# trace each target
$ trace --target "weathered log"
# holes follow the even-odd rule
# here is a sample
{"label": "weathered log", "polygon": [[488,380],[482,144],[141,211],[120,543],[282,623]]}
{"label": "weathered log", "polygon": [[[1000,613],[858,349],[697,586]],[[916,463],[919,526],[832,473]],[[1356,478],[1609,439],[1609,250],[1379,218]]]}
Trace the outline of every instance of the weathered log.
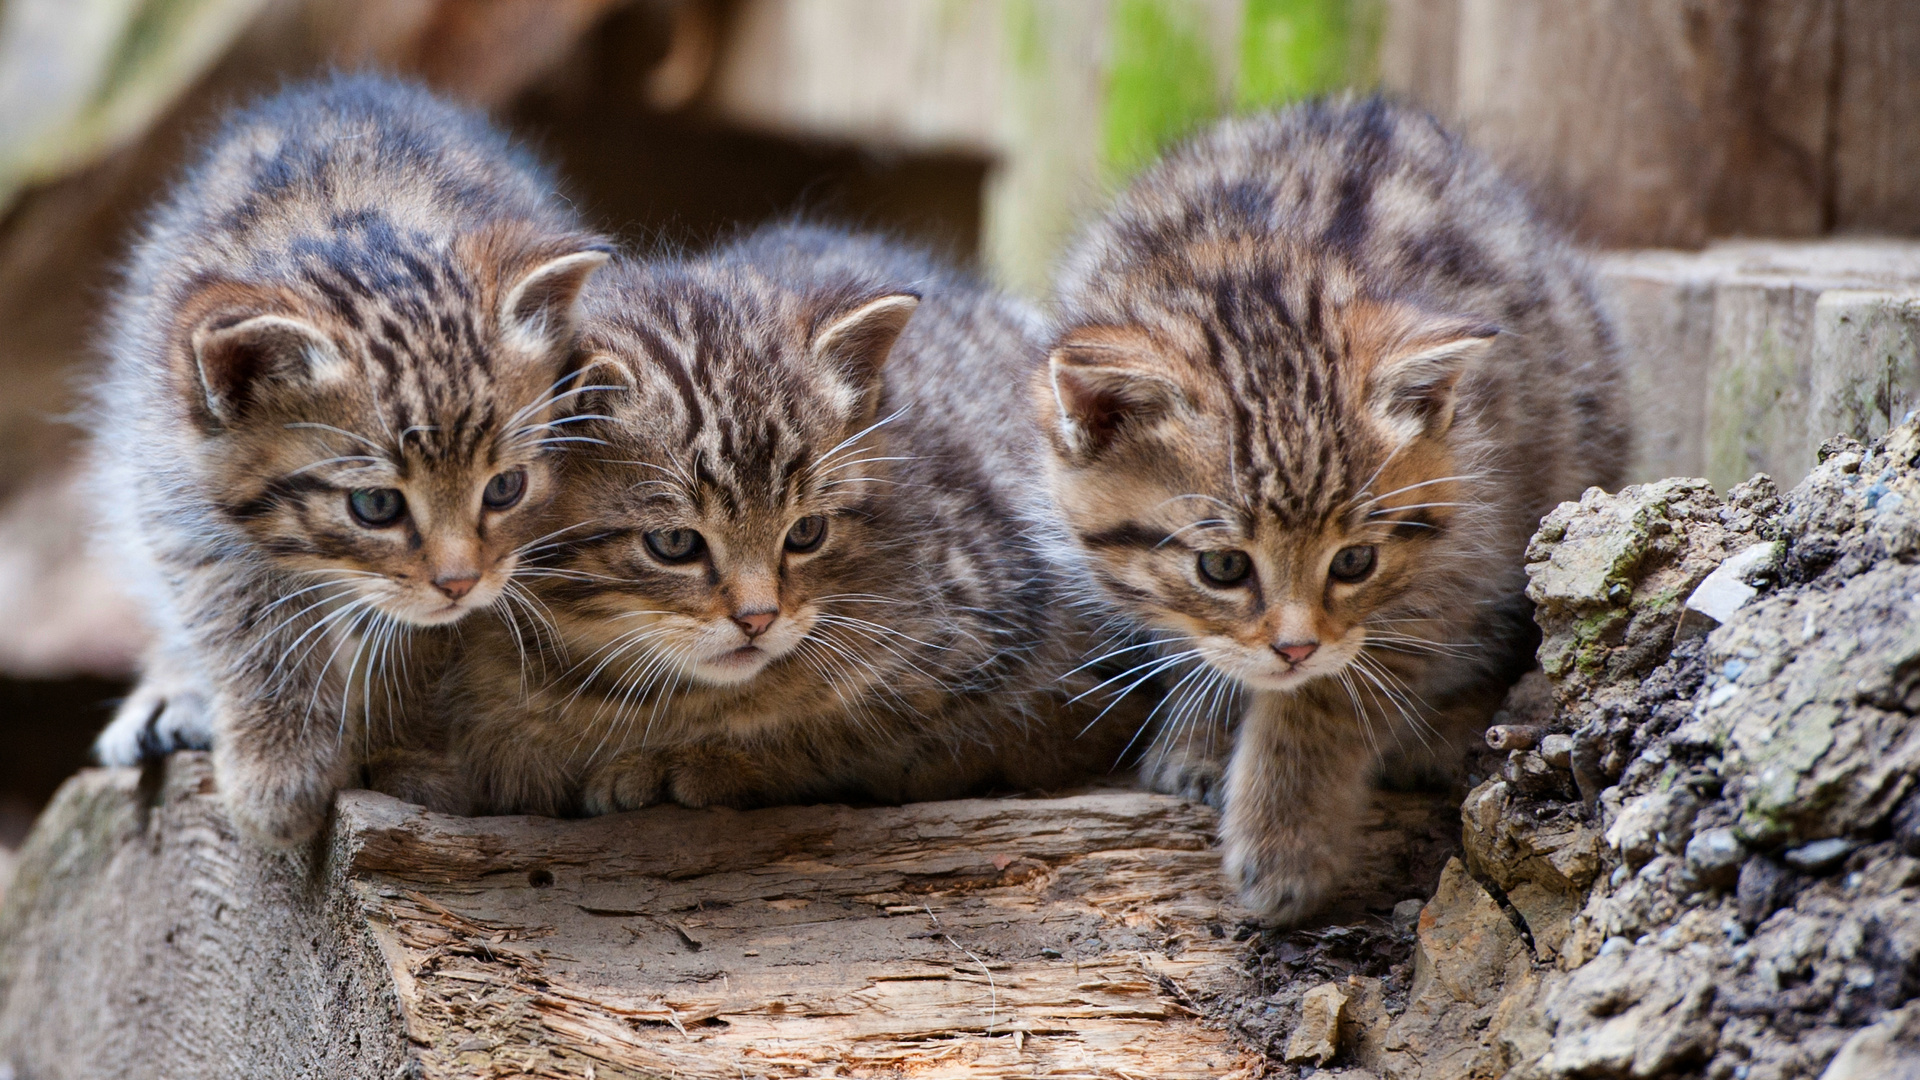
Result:
{"label": "weathered log", "polygon": [[217,808],[205,762],[182,755],[148,791],[132,771],[88,772],[69,784],[29,845],[0,923],[0,1040],[20,1076],[664,1076],[814,1075],[830,1066],[889,1068],[935,1075],[1225,1076],[1235,1071],[1236,1050],[1197,1020],[1190,997],[1234,976],[1233,912],[1223,899],[1206,811],[1172,799],[1118,791],[1057,800],[981,800],[866,810],[822,806],[742,813],[671,808],[580,822],[439,817],[373,793],[344,794],[330,842],[316,851],[274,858],[239,847]]}
{"label": "weathered log", "polygon": [[[1225,1077],[1257,1072],[1258,1054],[1232,1037],[1222,1019],[1265,995],[1244,966],[1246,930],[1219,872],[1212,810],[1173,798],[1113,788],[1054,798],[980,799],[885,808],[793,807],[748,812],[664,808],[587,820],[449,817],[363,791],[342,794],[331,833],[311,850],[274,856],[241,845],[222,815],[204,756],[184,753],[149,771],[92,769],[69,781],[29,838],[0,911],[0,1066],[23,1080],[107,1077],[707,1077],[876,1076]],[[1330,919],[1378,928],[1397,900],[1425,895],[1458,830],[1446,797],[1380,793],[1358,869]],[[1386,1018],[1377,1008],[1341,1044],[1350,1062],[1375,1059]]]}

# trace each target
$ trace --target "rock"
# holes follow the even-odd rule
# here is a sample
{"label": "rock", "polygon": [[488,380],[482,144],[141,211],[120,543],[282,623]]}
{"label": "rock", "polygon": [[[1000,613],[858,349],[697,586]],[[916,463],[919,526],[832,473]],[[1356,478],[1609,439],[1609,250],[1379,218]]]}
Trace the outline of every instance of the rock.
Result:
{"label": "rock", "polygon": [[1511,752],[1503,768],[1503,775],[1516,789],[1529,796],[1563,799],[1571,799],[1575,794],[1574,780],[1568,771],[1553,766],[1542,754],[1529,750],[1516,750]]}
{"label": "rock", "polygon": [[1710,1013],[1715,988],[1707,972],[1658,946],[1606,949],[1548,995],[1543,1011],[1553,1026],[1552,1048],[1533,1068],[1534,1075],[1550,1077],[1657,1077],[1706,1061],[1717,1047],[1718,1032]]}
{"label": "rock", "polygon": [[1393,909],[1391,921],[1396,933],[1407,934],[1413,933],[1418,924],[1421,912],[1426,902],[1418,899],[1409,899],[1398,902]]}
{"label": "rock", "polygon": [[1908,855],[1920,856],[1920,790],[1908,796],[1891,818],[1891,829],[1893,838]]}
{"label": "rock", "polygon": [[1787,851],[1783,854],[1783,860],[1794,869],[1811,874],[1823,874],[1838,868],[1858,845],[1838,837],[1813,842]]}
{"label": "rock", "polygon": [[[1689,596],[1685,605],[1689,615],[1700,615],[1705,621],[1704,630],[1728,621],[1734,612],[1758,595],[1759,589],[1746,580],[1755,571],[1769,571],[1779,560],[1781,547],[1778,542],[1764,542],[1749,546],[1722,563]],[[1683,618],[1682,633],[1688,621]]]}
{"label": "rock", "polygon": [[1310,1063],[1322,1067],[1334,1058],[1338,1052],[1349,998],[1337,984],[1327,983],[1309,990],[1302,1000],[1299,1020],[1289,1038],[1284,1054],[1287,1063]]}
{"label": "rock", "polygon": [[1698,801],[1688,790],[1672,790],[1636,797],[1625,804],[1619,817],[1605,834],[1606,842],[1621,854],[1629,867],[1639,867],[1664,850],[1670,853],[1683,851],[1691,836],[1693,820],[1698,808]]}
{"label": "rock", "polygon": [[[1355,975],[1347,978],[1343,987],[1347,997],[1340,1046],[1340,1056],[1343,1061],[1367,1069],[1376,1069],[1382,1064],[1385,1039],[1393,1018],[1387,1007],[1387,988],[1380,978]],[[1362,1080],[1364,1075],[1349,1072],[1346,1076]]]}
{"label": "rock", "polygon": [[1920,1080],[1920,1003],[1915,1003],[1887,1014],[1879,1021],[1855,1033],[1833,1058],[1820,1076],[1820,1080]]}
{"label": "rock", "polygon": [[1725,889],[1734,887],[1737,883],[1741,866],[1746,857],[1746,849],[1732,829],[1723,827],[1704,830],[1696,834],[1689,840],[1685,849],[1686,868],[1699,887]]}
{"label": "rock", "polygon": [[1491,1022],[1503,999],[1527,997],[1536,980],[1530,955],[1515,926],[1483,887],[1475,882],[1459,859],[1447,863],[1435,894],[1422,911],[1417,928],[1414,975],[1405,1009],[1390,1026],[1383,1042],[1382,1062],[1386,1075],[1397,1080],[1449,1080],[1462,1076],[1499,1076],[1502,1054]]}
{"label": "rock", "polygon": [[1572,737],[1566,734],[1551,734],[1542,739],[1539,747],[1541,756],[1550,764],[1559,769],[1571,769],[1574,744]]}
{"label": "rock", "polygon": [[[1548,514],[1527,551],[1528,597],[1536,604],[1535,618],[1543,633],[1539,659],[1574,727],[1632,693],[1635,677],[1649,674],[1669,653],[1686,598],[1731,555],[1765,539],[1753,527],[1755,522],[1723,513],[1727,507],[1705,479],[1672,479],[1628,487],[1613,496],[1592,488],[1576,503],[1564,503]],[[1766,502],[1772,492],[1757,488],[1744,493],[1750,502]]]}
{"label": "rock", "polygon": [[[1671,481],[1581,498],[1550,513],[1528,551],[1531,588],[1543,634],[1540,654],[1558,709],[1525,717],[1546,732],[1572,731],[1565,755],[1580,798],[1566,801],[1535,780],[1534,759],[1551,768],[1563,749],[1549,734],[1472,792],[1461,807],[1467,864],[1504,902],[1543,965],[1528,977],[1504,971],[1495,999],[1460,1005],[1488,1023],[1483,1037],[1461,1043],[1452,1076],[1508,1076],[1515,1080],[1692,1076],[1750,1080],[1897,1075],[1920,1055],[1910,1013],[1920,982],[1920,423],[1904,421],[1873,446],[1838,437],[1822,447],[1817,467],[1784,497],[1762,476],[1719,498],[1691,481]],[[1543,848],[1581,828],[1593,842],[1559,850],[1561,872]],[[1683,609],[1702,619],[1701,633],[1681,633]],[[1457,898],[1451,911],[1428,905],[1432,918],[1465,919]],[[1422,1006],[1416,997],[1395,1029],[1407,1028]]]}
{"label": "rock", "polygon": [[1791,901],[1795,883],[1789,871],[1771,859],[1749,859],[1739,870],[1737,885],[1737,910],[1741,922],[1750,930],[1769,917],[1772,913]]}

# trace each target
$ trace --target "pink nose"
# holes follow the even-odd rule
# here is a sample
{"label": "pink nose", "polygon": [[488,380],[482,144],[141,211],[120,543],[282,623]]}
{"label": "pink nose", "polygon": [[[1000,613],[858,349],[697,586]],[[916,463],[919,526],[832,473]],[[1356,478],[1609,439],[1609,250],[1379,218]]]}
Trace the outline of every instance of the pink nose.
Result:
{"label": "pink nose", "polygon": [[450,599],[459,600],[470,592],[478,582],[478,577],[436,578],[432,584]]}
{"label": "pink nose", "polygon": [[1317,643],[1311,642],[1304,643],[1276,644],[1272,646],[1273,650],[1292,665],[1296,666],[1302,663],[1317,651]]}
{"label": "pink nose", "polygon": [[751,639],[756,638],[765,632],[773,623],[777,617],[777,611],[755,611],[736,614],[732,620]]}

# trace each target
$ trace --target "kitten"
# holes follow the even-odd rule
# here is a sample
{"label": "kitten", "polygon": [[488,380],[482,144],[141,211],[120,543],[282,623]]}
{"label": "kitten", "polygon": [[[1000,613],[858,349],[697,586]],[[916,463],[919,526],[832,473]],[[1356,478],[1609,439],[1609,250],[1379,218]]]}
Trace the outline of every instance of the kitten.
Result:
{"label": "kitten", "polygon": [[589,526],[528,573],[553,624],[521,631],[549,678],[521,694],[521,659],[506,629],[487,629],[449,683],[461,770],[476,780],[474,811],[596,814],[657,803],[742,806],[827,799],[898,801],[956,796],[985,786],[1048,787],[1112,766],[1127,728],[1107,723],[1079,738],[1099,710],[1064,700],[1094,683],[1073,669],[1085,647],[1057,580],[1029,540],[1021,508],[1039,484],[1040,435],[1025,407],[1025,386],[1045,355],[1039,318],[1012,301],[886,241],[782,225],[698,259],[614,266],[588,289],[582,333],[596,383],[630,386],[593,404],[607,419],[579,429],[604,445],[573,456],[555,514]]}
{"label": "kitten", "polygon": [[581,228],[554,193],[549,175],[478,116],[412,87],[371,77],[343,77],[290,89],[232,117],[146,225],[107,318],[109,360],[96,412],[99,501],[158,632],[140,684],[97,743],[97,757],[111,765],[211,740],[221,792],[238,826],[257,839],[284,845],[311,835],[358,764],[350,749],[377,724],[399,732],[411,714],[405,667],[433,664],[444,627],[513,593],[509,579],[525,547],[539,541],[575,357],[572,328],[577,293],[610,249]]}
{"label": "kitten", "polygon": [[[1058,285],[1061,329],[1033,392],[1050,440],[1049,486],[1072,543],[1061,555],[1158,649],[1141,669],[1177,684],[1159,729],[1152,782],[1165,791],[1205,792],[1219,767],[1183,744],[1196,730],[1238,722],[1222,797],[1225,864],[1250,905],[1280,921],[1297,921],[1320,905],[1351,858],[1373,770],[1388,753],[1445,759],[1484,720],[1525,657],[1531,631],[1522,570],[1524,547],[1545,511],[1592,485],[1616,485],[1626,457],[1625,421],[1612,339],[1579,256],[1490,165],[1427,116],[1374,100],[1321,102],[1222,124],[1150,167],[1079,242]],[[1207,707],[1233,697],[1237,715]]]}

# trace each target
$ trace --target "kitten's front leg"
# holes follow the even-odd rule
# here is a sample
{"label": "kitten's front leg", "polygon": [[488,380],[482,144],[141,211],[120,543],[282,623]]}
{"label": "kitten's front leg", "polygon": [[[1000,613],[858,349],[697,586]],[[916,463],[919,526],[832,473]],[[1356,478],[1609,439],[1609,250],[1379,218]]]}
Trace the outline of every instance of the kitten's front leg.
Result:
{"label": "kitten's front leg", "polygon": [[294,679],[269,691],[247,673],[230,674],[215,698],[214,768],[221,796],[235,825],[252,838],[268,846],[291,847],[312,838],[324,824],[336,792],[353,780],[353,763],[345,749],[354,743],[354,731],[345,730],[339,701],[322,686],[316,696],[313,685]]}
{"label": "kitten's front leg", "polygon": [[580,796],[580,809],[587,815],[594,816],[644,808],[663,801],[668,769],[667,756],[659,750],[627,751],[591,768],[584,779]]}
{"label": "kitten's front leg", "polygon": [[151,647],[143,658],[140,680],[118,707],[110,724],[95,738],[93,756],[103,766],[127,766],[161,758],[176,750],[208,750],[213,742],[212,689],[187,648],[179,643],[162,641]]}
{"label": "kitten's front leg", "polygon": [[1351,861],[1370,791],[1372,754],[1355,719],[1303,696],[1258,691],[1252,695],[1229,767],[1221,832],[1227,873],[1251,908],[1279,924],[1296,924],[1322,906]]}
{"label": "kitten's front leg", "polygon": [[723,806],[745,808],[771,801],[771,772],[761,758],[718,740],[658,750],[625,751],[588,774],[582,796],[582,807],[589,815],[637,809],[664,801],[690,807]]}

